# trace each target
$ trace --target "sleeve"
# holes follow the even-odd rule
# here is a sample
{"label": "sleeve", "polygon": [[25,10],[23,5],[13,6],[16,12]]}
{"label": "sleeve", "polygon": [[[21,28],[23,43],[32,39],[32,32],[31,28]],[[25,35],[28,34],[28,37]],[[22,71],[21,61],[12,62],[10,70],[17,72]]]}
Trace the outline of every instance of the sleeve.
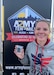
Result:
{"label": "sleeve", "polygon": [[23,59],[19,59],[22,64],[25,65],[29,65],[30,63],[28,53],[29,49],[29,45],[27,45],[25,52],[25,54]]}

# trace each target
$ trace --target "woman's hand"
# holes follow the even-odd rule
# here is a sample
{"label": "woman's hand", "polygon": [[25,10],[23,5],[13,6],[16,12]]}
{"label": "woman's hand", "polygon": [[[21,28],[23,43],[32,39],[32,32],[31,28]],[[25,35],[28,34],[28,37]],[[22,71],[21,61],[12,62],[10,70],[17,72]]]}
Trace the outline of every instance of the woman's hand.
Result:
{"label": "woman's hand", "polygon": [[24,57],[24,50],[23,47],[19,53],[16,49],[16,44],[15,46],[14,53],[18,58],[23,59]]}

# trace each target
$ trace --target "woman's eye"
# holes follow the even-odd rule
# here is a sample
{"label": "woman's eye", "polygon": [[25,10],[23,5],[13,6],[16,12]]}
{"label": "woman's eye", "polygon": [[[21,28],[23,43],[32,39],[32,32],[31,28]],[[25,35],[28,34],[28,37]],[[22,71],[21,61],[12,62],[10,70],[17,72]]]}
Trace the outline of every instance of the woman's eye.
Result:
{"label": "woman's eye", "polygon": [[37,28],[37,30],[40,30],[40,28]]}
{"label": "woman's eye", "polygon": [[47,29],[45,28],[42,30],[47,31]]}
{"label": "woman's eye", "polygon": [[[43,28],[42,30],[47,31],[48,29],[47,28]],[[41,28],[37,28],[36,30],[41,30]]]}

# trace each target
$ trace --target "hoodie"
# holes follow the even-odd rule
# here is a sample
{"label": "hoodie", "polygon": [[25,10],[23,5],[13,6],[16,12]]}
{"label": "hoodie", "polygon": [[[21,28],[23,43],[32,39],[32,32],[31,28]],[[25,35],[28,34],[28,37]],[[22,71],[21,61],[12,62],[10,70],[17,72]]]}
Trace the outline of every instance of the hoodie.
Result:
{"label": "hoodie", "polygon": [[45,47],[41,47],[41,46],[37,44],[38,43],[34,41],[29,43],[28,44],[26,48],[25,55],[23,59],[19,61],[24,65],[26,65],[30,64],[30,66],[29,75],[54,75],[54,43],[50,40],[51,41],[47,42],[48,43],[43,46]]}

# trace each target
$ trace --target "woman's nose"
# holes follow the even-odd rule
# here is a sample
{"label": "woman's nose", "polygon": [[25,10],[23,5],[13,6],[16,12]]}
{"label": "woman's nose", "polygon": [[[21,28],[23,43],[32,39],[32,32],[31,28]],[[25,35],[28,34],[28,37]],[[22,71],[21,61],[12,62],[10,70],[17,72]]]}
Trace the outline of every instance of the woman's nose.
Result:
{"label": "woman's nose", "polygon": [[40,33],[43,33],[44,32],[42,28],[40,31]]}

